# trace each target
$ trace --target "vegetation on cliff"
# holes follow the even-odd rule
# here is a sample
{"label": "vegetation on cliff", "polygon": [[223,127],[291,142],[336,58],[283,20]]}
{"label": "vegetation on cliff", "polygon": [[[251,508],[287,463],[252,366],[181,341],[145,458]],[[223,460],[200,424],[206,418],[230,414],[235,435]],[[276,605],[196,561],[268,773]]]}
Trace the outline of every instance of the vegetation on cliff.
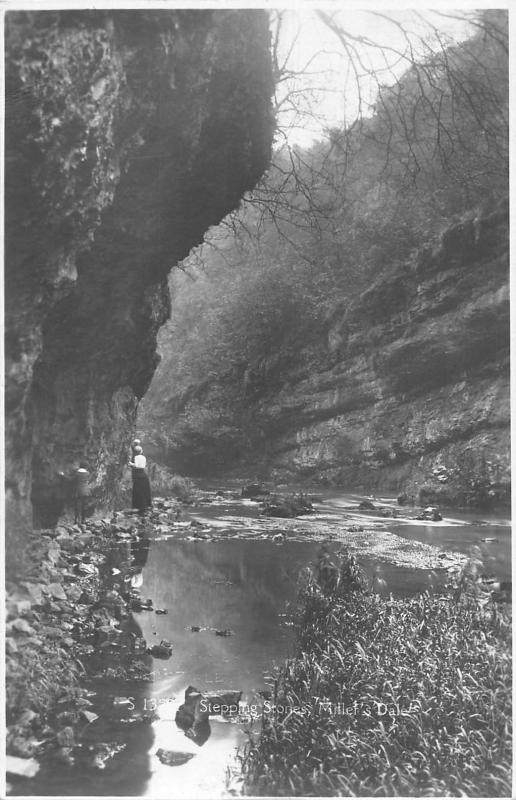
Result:
{"label": "vegetation on cliff", "polygon": [[[296,447],[309,438],[312,450],[329,432],[305,431],[311,419],[333,418],[389,395],[401,406],[407,392],[422,394],[433,386],[452,385],[466,369],[501,375],[508,344],[506,313],[475,312],[474,322],[468,305],[473,297],[498,290],[507,276],[507,227],[502,219],[498,233],[479,245],[479,223],[507,194],[508,166],[506,13],[484,12],[471,38],[452,46],[429,43],[426,58],[414,62],[394,85],[379,87],[373,112],[342,131],[334,130],[308,149],[286,144],[277,147],[270,170],[258,188],[248,195],[240,210],[211,233],[206,244],[183,262],[184,271],[172,277],[173,314],[160,335],[161,364],[140,410],[140,424],[179,471],[196,473],[234,466],[240,460],[281,467],[282,453],[290,448],[289,474],[296,475]],[[413,332],[417,320],[436,318],[446,313],[456,314],[450,344],[452,358],[422,331],[410,357],[415,376],[397,381],[408,353],[379,353],[382,346]],[[397,465],[426,453],[424,444],[398,454],[399,438],[375,431],[369,472],[362,483],[374,482],[376,466]],[[372,368],[364,384],[353,384],[353,358],[363,355]],[[475,464],[467,479],[493,489],[496,480]],[[494,351],[465,351],[465,341],[476,342],[477,336],[496,345]],[[332,408],[317,409],[317,393],[326,389],[337,397]],[[484,258],[486,284],[467,275]],[[348,452],[356,436],[352,429],[342,432],[342,452]],[[301,458],[297,474],[318,475]],[[448,277],[438,277],[421,292],[421,283],[447,269]],[[487,461],[501,442],[485,444]],[[454,292],[444,293],[459,265]],[[333,481],[338,472],[330,462],[325,473]],[[287,430],[288,435],[274,452],[274,441]],[[442,436],[441,449],[454,437],[452,432]],[[351,374],[351,386],[341,384],[346,370]],[[309,379],[321,374],[315,393]],[[355,462],[347,472],[357,475]],[[443,337],[450,322],[443,320]],[[409,407],[405,415],[419,415]]]}
{"label": "vegetation on cliff", "polygon": [[299,599],[297,653],[278,674],[269,713],[264,714],[261,736],[247,745],[242,757],[245,794],[263,796],[422,796],[426,795],[511,796],[511,708],[510,607],[499,603],[479,580],[480,563],[472,559],[447,594],[422,594],[404,599],[387,599],[367,591],[366,583],[353,557],[344,556],[335,562],[323,552],[313,570],[308,572]]}

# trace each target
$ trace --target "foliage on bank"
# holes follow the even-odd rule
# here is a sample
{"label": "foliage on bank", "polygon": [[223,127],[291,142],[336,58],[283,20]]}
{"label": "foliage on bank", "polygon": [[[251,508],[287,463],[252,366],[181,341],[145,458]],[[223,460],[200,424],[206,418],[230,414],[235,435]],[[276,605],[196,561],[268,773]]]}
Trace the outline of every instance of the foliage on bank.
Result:
{"label": "foliage on bank", "polygon": [[131,629],[129,613],[134,599],[124,578],[137,570],[121,555],[144,534],[146,523],[116,512],[113,519],[95,519],[82,526],[63,523],[56,528],[31,534],[24,560],[24,574],[7,582],[6,655],[6,730],[7,771],[20,781],[35,776],[41,764],[79,764],[100,769],[123,745],[92,740],[88,746],[83,745],[91,726],[104,712],[94,690],[87,690],[84,682],[99,678],[119,678],[124,681],[149,680],[150,656],[144,654],[145,646]]}
{"label": "foliage on bank", "polygon": [[242,757],[245,794],[265,796],[393,796],[511,796],[511,707],[510,608],[484,588],[478,576],[480,564],[471,561],[447,594],[430,595],[426,593],[403,599],[386,599],[368,592],[353,557],[343,557],[336,565],[323,553],[301,589],[296,657],[287,662],[276,683],[274,697],[275,713],[265,715],[263,729],[258,741],[249,740]]}

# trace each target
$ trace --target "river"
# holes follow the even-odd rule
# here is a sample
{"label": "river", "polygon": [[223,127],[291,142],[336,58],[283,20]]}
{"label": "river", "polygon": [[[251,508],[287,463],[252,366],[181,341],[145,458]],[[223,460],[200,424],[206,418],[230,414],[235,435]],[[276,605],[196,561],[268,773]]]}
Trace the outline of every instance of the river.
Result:
{"label": "river", "polygon": [[[113,548],[109,564],[111,570],[123,569],[125,563],[136,564],[135,584],[162,614],[146,611],[134,612],[128,623],[135,635],[142,635],[149,646],[166,639],[173,644],[173,656],[167,660],[142,656],[152,669],[150,681],[122,682],[108,678],[90,682],[95,711],[100,717],[85,729],[84,745],[101,742],[120,744],[124,747],[100,769],[84,765],[59,769],[43,763],[37,779],[31,782],[31,794],[51,796],[76,795],[137,796],[159,798],[226,797],[226,767],[233,762],[237,748],[245,742],[249,722],[236,722],[234,717],[213,716],[199,726],[197,738],[188,738],[175,722],[175,716],[189,686],[204,692],[242,691],[241,701],[257,731],[261,712],[268,713],[267,699],[257,693],[269,690],[273,666],[280,663],[292,652],[293,636],[287,605],[296,598],[298,573],[316,557],[321,545],[314,532],[340,530],[343,523],[360,522],[355,535],[366,545],[356,553],[368,575],[385,580],[384,591],[405,595],[443,582],[449,570],[406,568],[384,547],[375,557],[373,547],[390,537],[408,543],[416,554],[420,546],[434,554],[470,554],[473,547],[480,548],[487,572],[504,580],[510,577],[510,530],[507,518],[450,512],[443,522],[429,523],[405,519],[380,520],[373,514],[355,511],[359,497],[326,492],[308,524],[312,526],[308,541],[303,521],[260,520],[256,503],[211,497],[190,510],[177,526],[178,536],[152,535],[131,552],[128,544]],[[185,763],[175,766],[162,764],[156,753],[159,748],[184,754]],[[194,538],[190,525],[192,520],[212,532],[224,532],[224,537]],[[270,531],[287,530],[285,542],[271,542]],[[393,498],[377,498],[374,502],[394,508]],[[343,544],[330,538],[327,547],[336,550]]]}

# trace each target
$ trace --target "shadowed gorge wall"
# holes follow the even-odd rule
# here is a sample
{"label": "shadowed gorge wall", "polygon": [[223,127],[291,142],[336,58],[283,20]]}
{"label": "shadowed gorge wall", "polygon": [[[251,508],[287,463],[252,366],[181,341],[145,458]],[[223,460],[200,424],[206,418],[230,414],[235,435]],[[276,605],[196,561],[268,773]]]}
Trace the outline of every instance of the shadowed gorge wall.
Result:
{"label": "shadowed gorge wall", "polygon": [[[277,147],[266,177],[239,211],[231,240],[223,234],[212,250],[206,245],[186,263],[195,281],[180,273],[170,276],[175,299],[172,317],[158,337],[162,361],[139,412],[138,427],[147,442],[154,439],[155,454],[183,475],[227,474],[291,482],[324,483],[351,490],[396,492],[420,503],[490,507],[507,505],[510,491],[509,312],[509,164],[508,17],[504,10],[485,9],[472,13],[473,27],[463,40],[428,36],[424,49],[396,80],[377,73],[378,89],[370,111],[304,148]],[[339,32],[346,37],[347,21],[343,15]]]}
{"label": "shadowed gorge wall", "polygon": [[168,271],[202,240],[204,232],[237,205],[244,192],[256,183],[269,162],[273,126],[270,102],[272,85],[267,14],[261,11],[198,11],[70,11],[8,12],[6,16],[6,236],[5,281],[6,313],[6,466],[8,533],[29,522],[32,496],[36,526],[54,525],[63,506],[63,490],[56,475],[76,458],[85,457],[91,467],[97,502],[108,503],[115,496],[138,405],[158,364],[155,349],[157,331],[169,314]]}
{"label": "shadowed gorge wall", "polygon": [[[354,300],[337,301],[319,338],[299,349],[294,360],[290,351],[280,348],[254,366],[260,382],[254,392],[237,373],[191,385],[183,394],[174,394],[174,382],[167,388],[166,353],[144,405],[140,426],[173,468],[193,476],[211,470],[237,469],[243,475],[273,476],[276,480],[318,482],[354,490],[404,492],[414,501],[481,506],[508,503],[510,490],[509,299],[508,201],[503,199],[492,212],[476,217],[471,213],[445,229],[437,246],[422,248],[403,264],[394,263]],[[244,396],[246,410],[233,401]]]}

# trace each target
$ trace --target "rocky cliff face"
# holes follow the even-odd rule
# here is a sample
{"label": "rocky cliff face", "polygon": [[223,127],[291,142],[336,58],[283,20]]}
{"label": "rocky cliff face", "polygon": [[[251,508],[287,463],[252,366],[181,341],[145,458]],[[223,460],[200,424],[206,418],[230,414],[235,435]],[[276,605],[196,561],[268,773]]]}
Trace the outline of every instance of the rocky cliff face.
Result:
{"label": "rocky cliff face", "polygon": [[443,503],[480,504],[508,500],[510,475],[508,216],[507,203],[484,219],[470,219],[447,229],[437,250],[420,252],[416,260],[373,285],[352,307],[336,311],[329,333],[330,367],[298,381],[292,394],[283,393],[260,408],[263,419],[278,432],[271,439],[268,457],[280,475],[305,475],[346,486],[403,491],[421,502],[436,500]]}
{"label": "rocky cliff face", "polygon": [[[354,489],[403,492],[416,501],[480,506],[509,500],[509,340],[508,207],[504,202],[494,212],[479,219],[471,217],[445,231],[437,248],[421,250],[411,262],[389,270],[350,306],[339,305],[328,322],[326,353],[314,364],[313,354],[306,353],[305,366],[284,374],[281,387],[266,392],[250,407],[247,435],[253,443],[241,467],[270,474],[281,480],[307,479]],[[185,438],[184,413],[193,402],[209,407],[220,388],[207,386],[178,408],[177,430],[181,429],[181,458],[189,442],[199,451],[199,430]],[[220,446],[222,429],[216,428],[202,439],[206,461]],[[167,454],[173,464],[174,450]]]}
{"label": "rocky cliff face", "polygon": [[139,398],[143,396],[156,366],[155,343],[157,331],[169,313],[167,273],[203,237],[204,232],[237,205],[243,193],[256,183],[268,163],[272,133],[270,102],[272,86],[267,15],[261,11],[70,11],[8,12],[6,18],[6,444],[8,531],[27,523],[33,503],[36,525],[53,525],[63,508],[63,494],[56,475],[76,458],[86,457],[91,467],[99,503],[113,499],[127,453]]}

